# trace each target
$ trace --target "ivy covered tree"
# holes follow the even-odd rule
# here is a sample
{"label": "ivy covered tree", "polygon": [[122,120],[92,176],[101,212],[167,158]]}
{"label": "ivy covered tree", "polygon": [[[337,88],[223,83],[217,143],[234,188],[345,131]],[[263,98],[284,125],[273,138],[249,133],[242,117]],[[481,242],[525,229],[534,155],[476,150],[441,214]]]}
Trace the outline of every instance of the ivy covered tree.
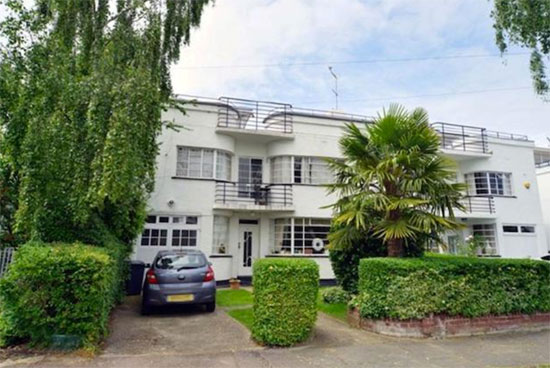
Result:
{"label": "ivy covered tree", "polygon": [[[107,234],[116,236],[120,241],[129,244],[139,231],[145,216],[146,200],[154,185],[155,159],[158,151],[157,138],[165,122],[161,121],[161,111],[172,104],[169,66],[179,58],[182,45],[188,43],[191,29],[199,24],[202,12],[209,0],[119,0],[115,2],[106,0],[37,0],[31,7],[21,0],[0,0],[0,7],[7,10],[0,27],[0,190],[7,194],[0,196],[1,215],[0,229],[14,229],[15,236],[46,241],[84,241],[97,244]],[[14,214],[4,216],[7,208]]]}
{"label": "ivy covered tree", "polygon": [[491,14],[494,20],[494,26],[496,33],[496,43],[502,53],[508,49],[508,45],[517,45],[531,49],[530,68],[535,91],[540,95],[547,97],[550,93],[550,80],[547,74],[546,68],[550,59],[550,0],[494,0],[494,8]]}

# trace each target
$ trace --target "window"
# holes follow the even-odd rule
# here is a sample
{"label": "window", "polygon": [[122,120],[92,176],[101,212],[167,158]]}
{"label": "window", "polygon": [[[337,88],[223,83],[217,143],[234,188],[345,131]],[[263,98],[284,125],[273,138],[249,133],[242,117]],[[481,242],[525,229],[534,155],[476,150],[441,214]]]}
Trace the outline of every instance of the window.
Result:
{"label": "window", "polygon": [[484,244],[484,249],[482,249],[482,254],[487,255],[497,255],[496,242],[496,235],[495,224],[477,224],[472,226],[473,231],[473,235],[477,235],[483,240]]}
{"label": "window", "polygon": [[197,245],[198,241],[198,216],[163,216],[149,215],[147,219],[145,226],[138,243],[142,246],[150,247],[154,246],[167,247],[193,247]]}
{"label": "window", "polygon": [[167,229],[145,229],[142,234],[141,239],[141,246],[167,246]]}
{"label": "window", "polygon": [[219,216],[215,215],[213,222],[213,254],[225,254],[228,252],[229,236],[229,218],[224,216]]}
{"label": "window", "polygon": [[469,189],[467,194],[478,195],[496,195],[507,196],[512,195],[511,175],[510,173],[492,172],[477,172],[464,175]]}
{"label": "window", "polygon": [[252,198],[257,192],[257,187],[262,184],[263,168],[263,163],[262,159],[246,157],[239,157],[238,177],[239,179],[238,190],[238,196],[242,198]]}
{"label": "window", "polygon": [[520,225],[521,233],[535,233],[535,228],[534,226],[530,226],[524,225],[526,226],[521,226]]}
{"label": "window", "polygon": [[520,234],[518,233],[525,234],[534,234],[535,232],[535,226],[531,225],[503,225],[503,232],[507,234]]}
{"label": "window", "polygon": [[197,230],[178,230],[174,229],[172,232],[172,246],[178,247],[180,246],[184,247],[189,246],[197,246]]}
{"label": "window", "polygon": [[324,254],[328,243],[327,236],[330,229],[330,219],[298,218],[287,218],[283,219],[275,219],[273,223],[274,245],[274,253],[287,254]]}
{"label": "window", "polygon": [[183,147],[178,147],[177,162],[176,175],[180,177],[205,178],[213,178],[223,180],[230,180],[231,164],[231,154],[217,150],[203,148]]}
{"label": "window", "polygon": [[514,225],[504,225],[503,228],[503,232],[506,233],[518,233],[519,231],[518,226]]}
{"label": "window", "polygon": [[325,184],[332,183],[334,179],[333,175],[325,159],[317,157],[283,156],[271,158],[271,181],[274,183],[289,184],[287,183],[308,184]]}

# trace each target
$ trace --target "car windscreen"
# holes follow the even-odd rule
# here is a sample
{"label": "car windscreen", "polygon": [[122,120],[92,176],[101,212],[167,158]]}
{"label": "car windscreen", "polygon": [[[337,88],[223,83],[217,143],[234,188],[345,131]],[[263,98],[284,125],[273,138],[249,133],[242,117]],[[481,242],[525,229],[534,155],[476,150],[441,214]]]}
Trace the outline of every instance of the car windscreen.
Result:
{"label": "car windscreen", "polygon": [[180,254],[167,254],[162,256],[158,258],[154,266],[159,269],[188,269],[204,267],[206,265],[206,261],[205,257],[201,254],[187,254],[184,253]]}

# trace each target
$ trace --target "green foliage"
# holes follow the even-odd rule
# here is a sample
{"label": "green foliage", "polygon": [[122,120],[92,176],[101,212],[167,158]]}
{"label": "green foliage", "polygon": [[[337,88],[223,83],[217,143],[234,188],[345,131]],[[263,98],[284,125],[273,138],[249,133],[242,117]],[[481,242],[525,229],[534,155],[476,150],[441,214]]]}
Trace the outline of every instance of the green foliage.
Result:
{"label": "green foliage", "polygon": [[531,49],[530,68],[535,91],[540,95],[547,96],[550,92],[550,81],[546,73],[546,63],[550,57],[550,0],[494,0],[494,8],[491,14],[494,20],[494,27],[496,34],[496,43],[502,53],[506,52],[509,44]]}
{"label": "green foliage", "polygon": [[345,321],[347,320],[347,316],[348,304],[347,302],[341,303],[329,304],[324,301],[322,295],[319,295],[317,306],[318,310],[332,317]]}
{"label": "green foliage", "polygon": [[350,243],[346,239],[355,237],[354,232],[369,233],[384,240],[390,256],[403,256],[410,244],[420,244],[430,237],[437,239],[439,234],[446,230],[462,228],[463,224],[454,219],[454,209],[464,209],[460,202],[465,185],[454,182],[456,163],[439,153],[440,142],[439,136],[430,126],[427,114],[423,109],[416,109],[410,112],[398,105],[391,105],[389,109],[369,123],[365,123],[363,129],[354,124],[347,124],[345,135],[340,139],[340,147],[345,160],[331,160],[330,165],[336,177],[335,183],[329,186],[329,191],[338,195],[339,200],[333,205],[337,214],[333,224],[341,235],[333,235],[333,240],[343,239],[340,243]]}
{"label": "green foliage", "polygon": [[217,290],[216,295],[216,301],[217,305],[224,307],[230,307],[247,305],[251,305],[253,302],[253,297],[252,293],[247,290],[242,289],[236,290],[226,289],[228,290]]}
{"label": "green foliage", "polygon": [[51,343],[52,334],[77,335],[87,347],[95,344],[107,334],[109,311],[123,295],[123,276],[127,273],[126,255],[120,245],[110,244],[104,248],[87,246],[80,244],[61,244],[27,243],[18,249],[8,271],[0,281],[0,343],[3,345],[19,341],[29,340],[32,344],[45,346]]}
{"label": "green foliage", "polygon": [[433,255],[415,259],[374,258],[361,260],[359,271],[359,295],[350,303],[358,308],[362,316],[372,318],[420,319],[433,313],[473,317],[519,313],[550,312],[550,264],[542,261],[505,259],[490,259]]}
{"label": "green foliage", "polygon": [[305,340],[310,334],[315,322],[317,313],[317,300],[319,285],[319,267],[313,260],[303,259],[262,259],[256,261],[253,266],[254,298],[254,322],[251,335],[259,342],[271,346],[289,346]]}
{"label": "green foliage", "polygon": [[[178,60],[181,45],[188,42],[191,27],[198,25],[202,10],[209,0],[115,2],[88,0],[73,2],[61,0],[37,1],[33,4],[19,1],[0,0],[3,16],[0,25],[0,38],[3,42],[0,57],[0,192],[9,187],[9,196],[0,196],[0,227],[15,231],[23,240],[62,241],[66,242],[83,241],[82,234],[104,227],[125,244],[129,244],[139,232],[144,220],[146,200],[154,185],[155,163],[158,147],[157,138],[163,127],[161,112],[166,106],[176,104],[171,98],[169,65]],[[4,208],[10,208],[10,218],[4,219]]]}
{"label": "green foliage", "polygon": [[348,303],[350,299],[350,294],[341,287],[329,287],[321,289],[321,295],[323,302],[329,304]]}

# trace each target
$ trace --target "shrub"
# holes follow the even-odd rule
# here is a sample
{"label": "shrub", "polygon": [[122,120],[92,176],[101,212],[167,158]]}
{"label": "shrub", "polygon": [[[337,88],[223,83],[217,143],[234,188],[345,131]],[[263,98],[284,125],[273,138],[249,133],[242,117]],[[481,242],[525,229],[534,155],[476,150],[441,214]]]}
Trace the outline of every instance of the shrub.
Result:
{"label": "shrub", "polygon": [[315,323],[317,312],[317,300],[319,285],[319,267],[313,260],[301,259],[262,259],[255,262],[253,268],[254,298],[254,321],[252,331],[252,337],[262,344],[277,346],[289,346],[307,339]]}
{"label": "shrub", "polygon": [[107,334],[109,312],[123,292],[121,276],[126,274],[125,251],[122,245],[109,244],[104,248],[88,246],[80,244],[60,244],[28,243],[17,250],[14,260],[4,278],[0,280],[0,299],[1,309],[0,337],[4,344],[19,341],[29,341],[34,345],[48,346],[54,334],[77,335],[85,346],[92,346]]}
{"label": "shrub", "polygon": [[474,317],[515,313],[550,312],[550,264],[542,261],[511,259],[490,259],[431,255],[414,259],[374,258],[361,260],[359,270],[359,296],[352,301],[352,305],[358,308],[362,317],[373,318],[420,319],[433,313]]}
{"label": "shrub", "polygon": [[[387,250],[382,240],[372,237],[366,237],[359,239],[353,239],[351,244],[337,248],[331,246],[329,250],[329,256],[334,274],[339,285],[346,291],[351,294],[357,294],[357,284],[359,277],[358,268],[360,260],[367,257],[381,257],[387,254]],[[330,229],[334,232],[338,230]]]}
{"label": "shrub", "polygon": [[326,303],[330,304],[347,303],[350,299],[350,294],[344,290],[340,287],[329,287],[327,288],[321,289],[321,294],[322,300]]}

